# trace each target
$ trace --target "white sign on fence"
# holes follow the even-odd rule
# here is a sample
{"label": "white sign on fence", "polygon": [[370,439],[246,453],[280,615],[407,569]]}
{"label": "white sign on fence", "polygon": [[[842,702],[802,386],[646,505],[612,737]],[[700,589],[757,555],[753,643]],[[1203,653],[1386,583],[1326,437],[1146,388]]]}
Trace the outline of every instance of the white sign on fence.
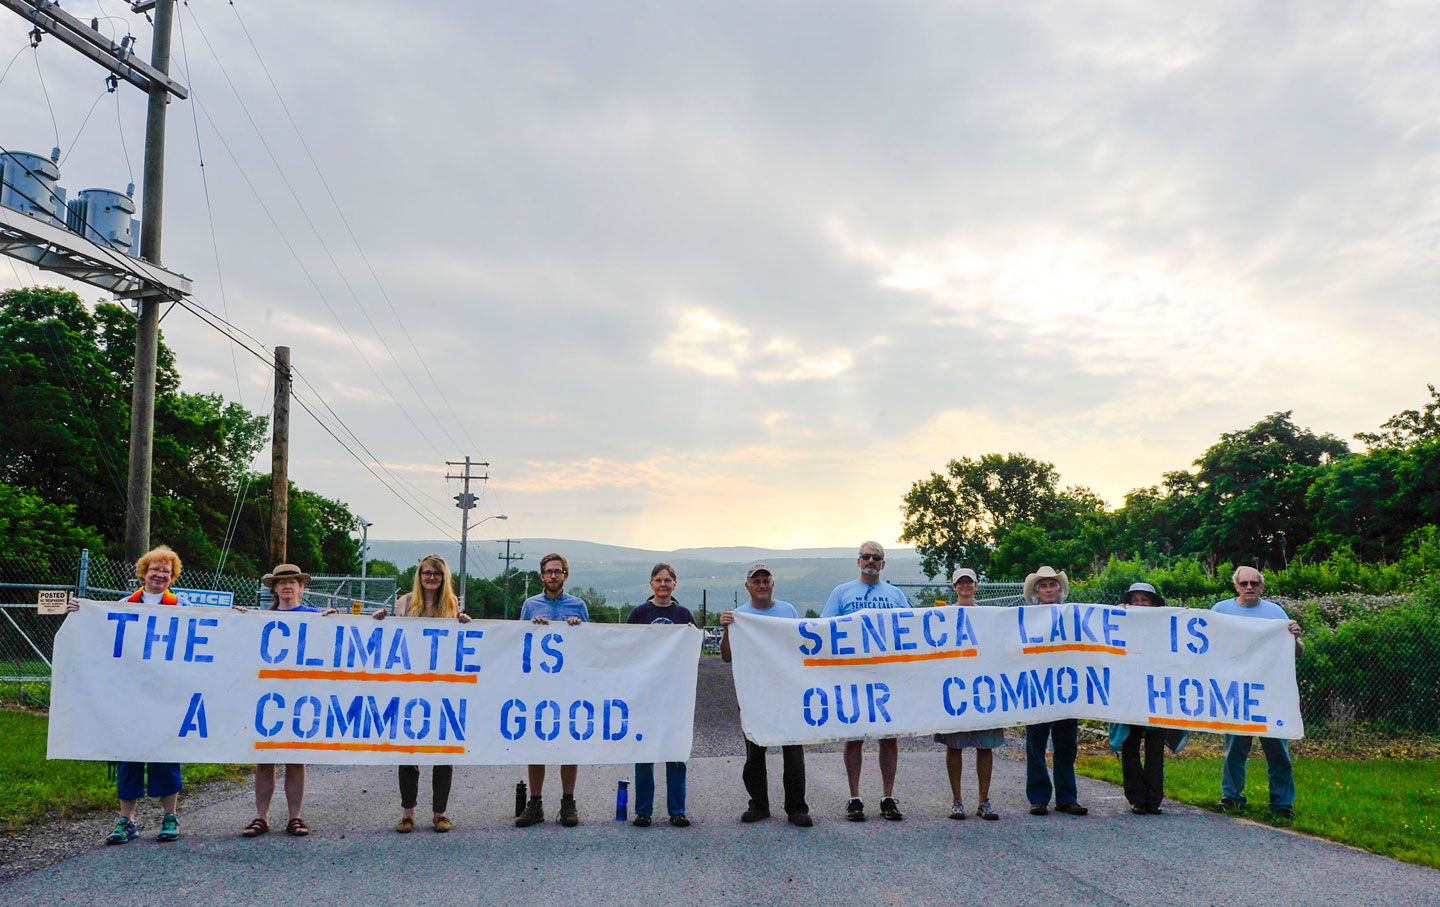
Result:
{"label": "white sign on fence", "polygon": [[181,606],[202,606],[231,607],[234,602],[234,593],[229,591],[177,588],[170,589],[176,596]]}
{"label": "white sign on fence", "polygon": [[140,761],[413,764],[631,763],[686,760],[691,752],[700,633],[692,628],[586,624],[396,619],[285,613],[181,610],[166,606],[87,601],[67,619],[56,637],[48,748],[49,758]]}
{"label": "white sign on fence", "polygon": [[37,613],[43,615],[51,615],[64,614],[71,594],[69,590],[40,590],[38,594]]}
{"label": "white sign on fence", "polygon": [[1201,610],[1068,604],[1053,606],[944,608],[863,611],[832,619],[785,620],[738,614],[730,630],[735,680],[745,735],[760,745],[798,744],[1015,726],[1072,717],[1284,738],[1304,736],[1294,666],[1294,642],[1283,621],[1232,617]]}

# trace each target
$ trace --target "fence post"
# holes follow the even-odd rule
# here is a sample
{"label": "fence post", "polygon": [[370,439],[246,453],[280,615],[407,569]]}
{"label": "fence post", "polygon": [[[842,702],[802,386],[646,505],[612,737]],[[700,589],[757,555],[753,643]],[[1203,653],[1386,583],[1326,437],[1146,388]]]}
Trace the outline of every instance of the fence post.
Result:
{"label": "fence post", "polygon": [[87,593],[89,561],[89,553],[88,549],[82,549],[77,587],[77,598],[85,598]]}

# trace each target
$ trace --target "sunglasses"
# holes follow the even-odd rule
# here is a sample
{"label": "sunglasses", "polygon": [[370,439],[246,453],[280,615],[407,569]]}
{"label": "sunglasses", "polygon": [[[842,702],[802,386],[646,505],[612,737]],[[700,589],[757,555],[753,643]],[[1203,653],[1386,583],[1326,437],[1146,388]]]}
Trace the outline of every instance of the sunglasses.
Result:
{"label": "sunglasses", "polygon": [[1263,581],[1237,581],[1235,585],[1242,587],[1258,587],[1263,586]]}
{"label": "sunglasses", "polygon": [[876,554],[862,554],[858,558],[863,561],[867,561],[884,562],[884,556]]}

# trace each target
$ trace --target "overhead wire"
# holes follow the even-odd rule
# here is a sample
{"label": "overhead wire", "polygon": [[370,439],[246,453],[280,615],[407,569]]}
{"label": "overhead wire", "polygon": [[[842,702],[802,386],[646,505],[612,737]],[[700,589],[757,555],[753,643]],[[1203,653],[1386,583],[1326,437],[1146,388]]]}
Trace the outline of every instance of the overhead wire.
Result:
{"label": "overhead wire", "polygon": [[278,101],[318,177],[328,197],[375,284],[416,358],[420,363],[435,390],[473,450],[480,451],[480,448],[451,404],[448,396],[440,386],[429,366],[427,357],[421,354],[410,333],[404,319],[400,316],[388,292],[380,280],[313,153],[305,140],[302,132],[240,14],[239,7],[231,0],[229,5],[276,96]]}
{"label": "overhead wire", "polygon": [[92,114],[104,96],[112,90],[107,83],[105,87],[95,99],[71,142],[66,148],[65,152],[61,159],[57,162],[57,166],[62,167],[77,144]]}
{"label": "overhead wire", "polygon": [[50,99],[40,63],[38,55],[38,48],[39,42],[38,39],[31,45],[34,52],[34,60],[43,95],[46,101],[52,120],[55,136],[55,145],[58,147],[60,143],[58,124]]}
{"label": "overhead wire", "polygon": [[[396,357],[356,293],[345,272],[334,256],[289,178],[285,168],[279,161],[230,76],[193,9],[185,4],[193,22],[256,136],[265,150],[286,188],[347,291],[369,326],[417,398],[452,444],[457,444],[443,421],[437,417],[423,394],[419,392],[400,359]],[[327,300],[322,297],[322,301],[377,380],[398,406],[399,400],[355,342],[348,328]],[[445,456],[406,412],[407,418],[440,458]],[[213,119],[206,115],[214,128]]]}

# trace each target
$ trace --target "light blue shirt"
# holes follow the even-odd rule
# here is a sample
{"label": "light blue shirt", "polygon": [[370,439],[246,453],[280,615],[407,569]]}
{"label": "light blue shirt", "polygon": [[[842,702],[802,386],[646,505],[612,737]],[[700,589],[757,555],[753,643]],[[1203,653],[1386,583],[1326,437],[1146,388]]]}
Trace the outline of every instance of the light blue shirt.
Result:
{"label": "light blue shirt", "polygon": [[758,609],[753,603],[749,601],[733,609],[737,612],[777,618],[798,619],[797,609],[791,603],[780,600],[774,600],[771,607],[767,609]]}
{"label": "light blue shirt", "polygon": [[519,620],[530,620],[536,617],[543,617],[553,621],[562,621],[572,617],[577,617],[583,621],[589,621],[588,609],[583,599],[563,591],[559,599],[550,599],[543,592],[524,600]]}
{"label": "light blue shirt", "polygon": [[1217,613],[1235,616],[1268,619],[1289,620],[1288,616],[1281,606],[1270,600],[1261,599],[1256,605],[1248,607],[1240,604],[1237,598],[1230,598],[1214,604],[1211,609]]}
{"label": "light blue shirt", "polygon": [[903,591],[883,580],[872,586],[858,579],[837,586],[829,597],[819,617],[827,618],[845,615],[866,609],[885,609],[908,608],[914,607]]}

